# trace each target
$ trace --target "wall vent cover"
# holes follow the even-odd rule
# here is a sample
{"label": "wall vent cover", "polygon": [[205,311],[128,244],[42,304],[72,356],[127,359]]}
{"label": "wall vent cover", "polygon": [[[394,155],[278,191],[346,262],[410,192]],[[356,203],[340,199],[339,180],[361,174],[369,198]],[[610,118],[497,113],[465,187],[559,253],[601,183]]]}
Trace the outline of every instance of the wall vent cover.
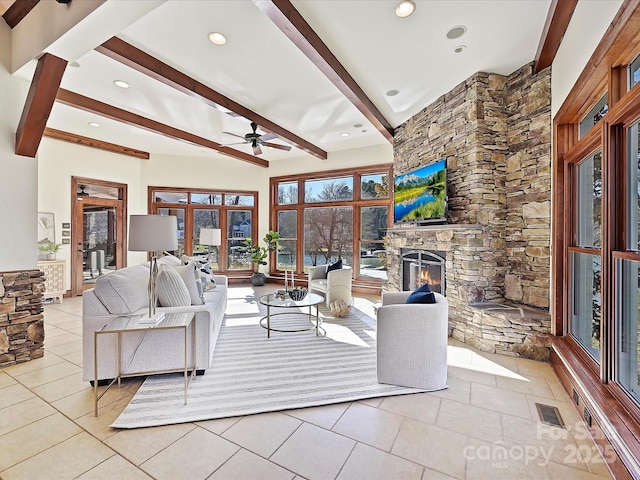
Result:
{"label": "wall vent cover", "polygon": [[558,408],[554,406],[537,403],[535,403],[538,413],[541,422],[545,424],[562,428],[565,428],[564,424],[560,415]]}

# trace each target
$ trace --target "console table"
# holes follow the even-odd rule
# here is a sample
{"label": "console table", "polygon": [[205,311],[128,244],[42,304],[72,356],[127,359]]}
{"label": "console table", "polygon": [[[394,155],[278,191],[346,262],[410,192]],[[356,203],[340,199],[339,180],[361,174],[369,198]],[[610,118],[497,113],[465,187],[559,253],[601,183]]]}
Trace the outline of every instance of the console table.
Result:
{"label": "console table", "polygon": [[37,268],[44,273],[45,279],[45,287],[44,298],[57,298],[60,303],[62,303],[63,296],[66,291],[65,286],[65,272],[66,260],[59,260],[43,261],[37,261]]}
{"label": "console table", "polygon": [[[167,373],[184,372],[184,404],[187,404],[187,389],[191,380],[196,374],[196,328],[195,321],[192,330],[192,353],[191,366],[188,362],[187,353],[188,328],[195,317],[195,312],[186,312],[184,313],[166,313],[163,319],[158,323],[144,323],[140,321],[143,317],[142,315],[124,316],[113,318],[100,329],[94,332],[94,380],[93,384],[94,394],[94,415],[98,417],[98,401],[117,380],[119,388],[121,385],[121,378],[144,375]],[[155,331],[169,329],[182,329],[184,333],[184,369],[176,370],[163,370],[129,373],[123,376],[121,365],[121,341],[122,335],[134,332],[143,332],[151,334]],[[102,393],[98,396],[98,337],[102,334],[117,334],[117,377],[110,382]],[[191,375],[187,374],[191,367]]]}

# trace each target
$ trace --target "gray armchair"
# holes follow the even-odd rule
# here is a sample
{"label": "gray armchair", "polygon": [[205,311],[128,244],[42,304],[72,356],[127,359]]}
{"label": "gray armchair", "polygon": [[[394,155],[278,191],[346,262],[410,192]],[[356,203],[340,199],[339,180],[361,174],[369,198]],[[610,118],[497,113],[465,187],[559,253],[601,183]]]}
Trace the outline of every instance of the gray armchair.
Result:
{"label": "gray armchair", "polygon": [[447,388],[448,305],[446,297],[435,292],[436,304],[406,304],[405,301],[411,292],[384,293],[377,315],[377,375],[379,383],[392,384],[432,391]]}
{"label": "gray armchair", "polygon": [[343,300],[346,305],[350,306],[352,302],[352,268],[348,266],[326,273],[326,265],[308,267],[308,291],[324,294],[326,306],[330,309],[330,304],[338,300]]}

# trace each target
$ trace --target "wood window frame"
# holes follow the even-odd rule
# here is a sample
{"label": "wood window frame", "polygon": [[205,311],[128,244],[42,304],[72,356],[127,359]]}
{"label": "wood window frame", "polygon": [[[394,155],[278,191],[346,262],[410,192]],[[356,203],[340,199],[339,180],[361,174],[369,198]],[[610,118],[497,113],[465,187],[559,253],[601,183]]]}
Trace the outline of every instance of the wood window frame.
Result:
{"label": "wood window frame", "polygon": [[[270,177],[270,228],[276,230],[278,223],[278,212],[284,210],[295,210],[297,214],[297,233],[296,256],[297,260],[296,275],[302,275],[304,268],[299,259],[304,259],[304,209],[311,207],[352,206],[357,207],[354,211],[353,227],[354,242],[353,253],[354,263],[353,268],[356,282],[359,286],[380,288],[382,281],[373,278],[360,276],[359,254],[357,256],[355,246],[360,244],[361,223],[360,216],[355,214],[363,207],[374,206],[387,206],[387,228],[391,227],[393,220],[393,192],[392,188],[393,176],[393,164],[380,164],[376,165],[290,175],[274,177]],[[304,203],[304,182],[311,180],[322,180],[342,176],[353,176],[353,183],[354,199],[349,201]],[[387,174],[389,179],[389,198],[361,199],[361,177],[377,173]],[[288,182],[296,182],[298,186],[298,202],[294,204],[277,204],[278,184]],[[275,261],[275,253],[271,253],[270,265],[277,265]],[[272,273],[280,274],[283,272],[272,268]]]}
{"label": "wood window frame", "polygon": [[[604,439],[593,436],[602,452],[607,443],[615,449],[617,461],[607,465],[617,478],[640,477],[640,406],[616,381],[615,275],[615,262],[618,257],[640,260],[640,251],[629,251],[626,247],[626,128],[640,118],[640,89],[637,84],[629,90],[627,68],[640,52],[640,5],[637,1],[625,0],[585,68],[553,120],[554,151],[553,156],[553,190],[552,323],[553,331],[551,361],[566,390],[577,393],[579,411],[588,410],[594,421],[592,431],[604,432]],[[602,277],[602,316],[600,365],[598,366],[569,334],[569,291],[565,286],[571,284],[569,255],[578,250],[575,241],[575,187],[572,169],[576,162],[598,149],[602,151],[602,237],[601,241]],[[582,138],[578,139],[578,122],[607,91],[609,96],[609,110],[602,120]]]}
{"label": "wood window frame", "polygon": [[[227,212],[234,210],[248,210],[252,211],[251,232],[251,238],[255,240],[258,236],[258,228],[259,196],[257,191],[250,191],[235,189],[228,190],[213,188],[196,188],[176,187],[148,186],[148,212],[154,214],[161,208],[185,209],[184,242],[185,255],[189,256],[193,254],[193,211],[197,209],[203,209],[207,208],[219,210],[219,226],[222,238],[218,253],[220,269],[214,272],[232,277],[249,275],[253,272],[253,268],[228,270],[227,262],[228,255],[227,243],[228,237]],[[187,203],[163,203],[154,201],[154,192],[170,192],[185,193],[187,197]],[[191,194],[222,194],[222,201],[220,205],[214,205],[191,203]],[[225,194],[237,194],[251,196],[255,199],[253,206],[243,205],[225,205]]]}

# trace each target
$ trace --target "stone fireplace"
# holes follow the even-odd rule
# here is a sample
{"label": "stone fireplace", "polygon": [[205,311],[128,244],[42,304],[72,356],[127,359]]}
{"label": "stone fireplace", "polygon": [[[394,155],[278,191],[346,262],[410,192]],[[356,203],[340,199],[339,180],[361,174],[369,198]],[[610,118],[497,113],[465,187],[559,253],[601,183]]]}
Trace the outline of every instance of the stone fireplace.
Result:
{"label": "stone fireplace", "polygon": [[418,269],[405,256],[408,252],[429,251],[444,260],[442,284],[450,306],[449,327],[452,336],[483,351],[537,359],[548,359],[550,339],[549,295],[550,263],[550,192],[551,150],[550,69],[534,74],[530,63],[509,76],[477,73],[397,128],[395,133],[394,170],[395,175],[446,158],[448,207],[447,222],[441,225],[396,225],[387,231],[388,291],[410,290],[412,274],[406,272]]}

